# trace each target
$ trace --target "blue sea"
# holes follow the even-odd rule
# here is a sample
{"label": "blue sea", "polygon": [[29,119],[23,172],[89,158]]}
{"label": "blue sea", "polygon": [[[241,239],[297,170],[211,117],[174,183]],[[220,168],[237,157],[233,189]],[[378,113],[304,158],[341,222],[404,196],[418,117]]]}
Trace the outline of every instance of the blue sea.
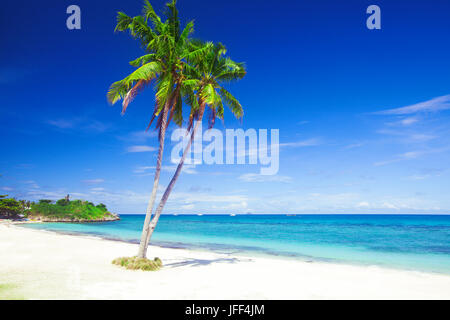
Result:
{"label": "blue sea", "polygon": [[[268,255],[312,261],[325,261],[363,265],[371,265],[450,274],[450,215],[297,215],[293,216],[279,215],[225,215],[162,215],[151,242],[158,246],[210,250],[239,255]],[[104,238],[138,243],[144,219],[144,215],[121,215],[121,220],[112,222],[79,224],[73,223],[46,223],[24,225],[29,228],[44,229],[63,233],[92,235]]]}

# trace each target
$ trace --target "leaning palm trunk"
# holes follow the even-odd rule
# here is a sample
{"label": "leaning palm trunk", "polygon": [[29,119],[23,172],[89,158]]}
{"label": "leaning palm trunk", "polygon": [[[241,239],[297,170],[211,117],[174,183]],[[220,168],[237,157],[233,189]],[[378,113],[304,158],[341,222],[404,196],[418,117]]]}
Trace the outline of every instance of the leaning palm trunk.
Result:
{"label": "leaning palm trunk", "polygon": [[168,106],[170,102],[168,100],[162,111],[162,117],[160,130],[159,141],[159,149],[155,171],[154,182],[151,196],[147,207],[145,220],[141,237],[139,249],[138,253],[138,257],[145,258],[147,253],[148,243],[146,240],[150,229],[149,226],[151,221],[151,217],[158,187],[161,169],[163,152],[164,148],[164,143],[166,128],[167,112]]}
{"label": "leaning palm trunk", "polygon": [[189,151],[197,130],[200,125],[201,125],[205,107],[206,103],[202,102],[200,106],[199,116],[193,130],[189,141],[183,152],[182,158],[181,158],[174,175],[171,180],[165,191],[157,208],[154,216],[150,224],[150,232],[149,230],[146,243],[149,243],[154,230],[158,222],[159,218],[171,192],[182,170],[186,156]]}

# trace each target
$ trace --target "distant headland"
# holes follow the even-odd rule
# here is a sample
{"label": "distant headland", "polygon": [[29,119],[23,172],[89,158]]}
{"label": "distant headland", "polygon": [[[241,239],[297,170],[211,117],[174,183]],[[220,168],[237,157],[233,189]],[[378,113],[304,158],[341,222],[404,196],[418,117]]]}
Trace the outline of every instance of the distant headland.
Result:
{"label": "distant headland", "polygon": [[0,197],[0,218],[13,219],[28,219],[29,221],[52,222],[75,222],[79,223],[92,222],[103,222],[120,220],[119,215],[109,212],[105,205],[101,203],[97,205],[91,202],[83,200],[70,200],[68,194],[65,198],[55,201],[44,199],[34,202],[18,200],[4,196]]}

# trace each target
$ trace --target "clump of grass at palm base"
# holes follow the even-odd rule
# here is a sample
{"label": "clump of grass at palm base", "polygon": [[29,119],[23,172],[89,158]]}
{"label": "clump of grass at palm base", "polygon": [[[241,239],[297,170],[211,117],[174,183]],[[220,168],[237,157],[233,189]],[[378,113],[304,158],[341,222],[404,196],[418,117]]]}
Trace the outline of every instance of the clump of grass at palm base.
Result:
{"label": "clump of grass at palm base", "polygon": [[161,260],[157,257],[153,260],[152,260],[145,258],[139,258],[135,256],[131,257],[123,257],[117,258],[112,261],[112,264],[118,265],[130,270],[156,271],[160,269],[163,265]]}

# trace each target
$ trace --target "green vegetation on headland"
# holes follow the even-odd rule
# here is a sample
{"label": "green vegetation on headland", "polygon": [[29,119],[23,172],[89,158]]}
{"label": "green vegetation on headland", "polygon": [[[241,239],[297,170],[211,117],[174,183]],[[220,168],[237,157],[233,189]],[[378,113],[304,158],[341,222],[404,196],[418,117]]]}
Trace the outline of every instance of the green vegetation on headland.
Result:
{"label": "green vegetation on headland", "polygon": [[0,199],[0,218],[7,218],[12,219],[27,218],[33,221],[54,222],[95,222],[119,220],[118,216],[108,211],[104,204],[95,205],[91,202],[80,200],[76,200],[70,201],[68,196],[53,203],[53,200],[40,200],[37,202],[33,202],[18,200],[11,198],[7,198],[3,195]]}
{"label": "green vegetation on headland", "polygon": [[0,195],[0,218],[15,219],[19,218],[24,215],[25,212],[28,204],[29,207],[30,203],[23,200],[17,200],[13,198],[8,198],[8,195]]}

